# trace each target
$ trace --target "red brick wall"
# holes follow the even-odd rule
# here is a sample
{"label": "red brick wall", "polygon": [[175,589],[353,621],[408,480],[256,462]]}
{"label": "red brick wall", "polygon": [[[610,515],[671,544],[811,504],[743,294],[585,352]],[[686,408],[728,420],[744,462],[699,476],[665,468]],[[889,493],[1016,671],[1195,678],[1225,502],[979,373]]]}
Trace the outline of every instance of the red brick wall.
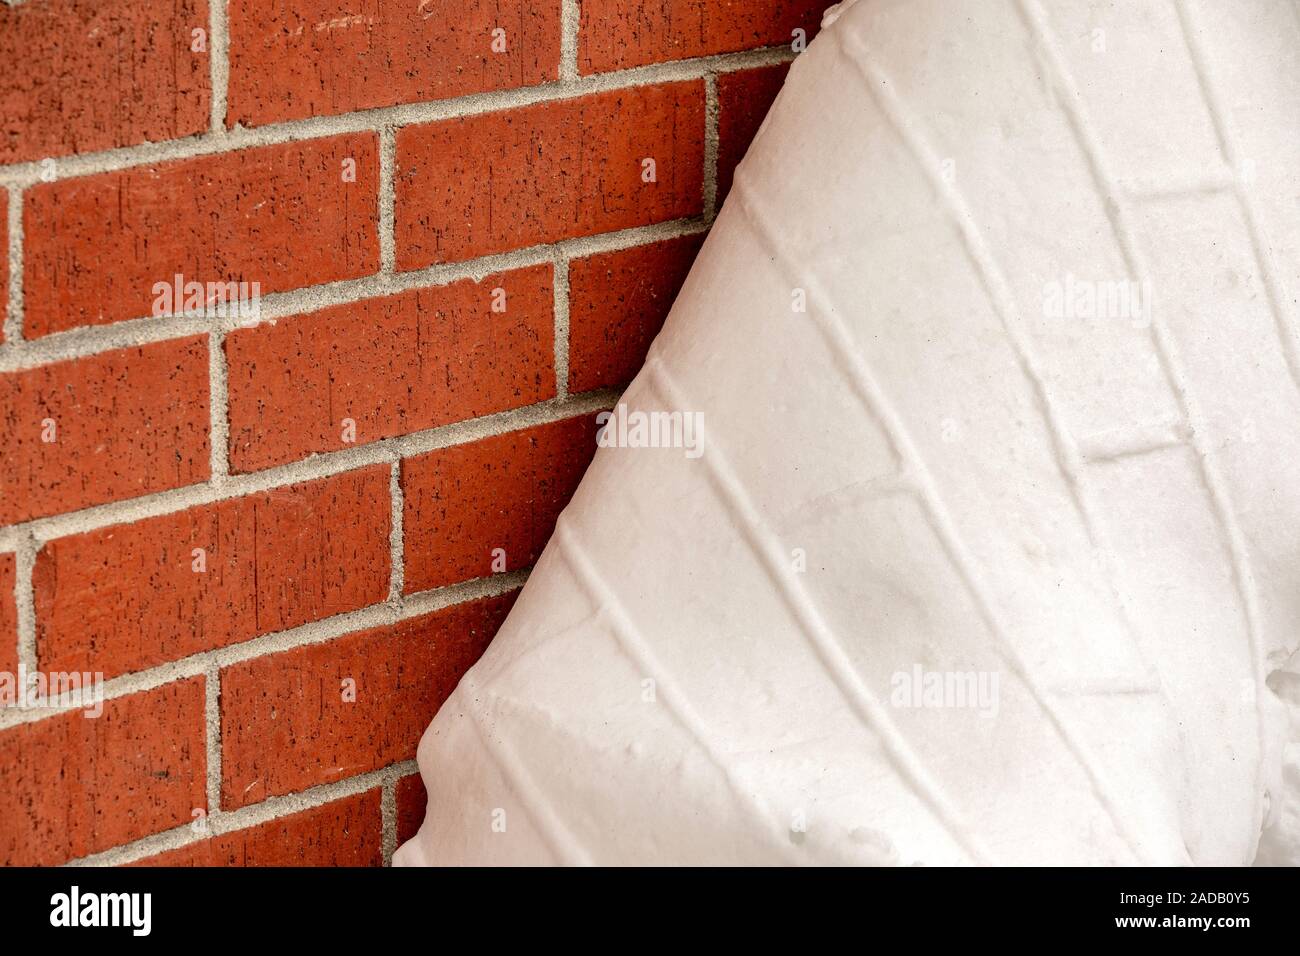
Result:
{"label": "red brick wall", "polygon": [[[330,0],[30,0],[0,9],[0,182],[8,201],[0,225],[0,682],[18,672],[103,674],[101,714],[87,717],[66,698],[5,699],[0,711],[0,863],[381,864],[421,822],[424,798],[412,758],[421,731],[498,628],[595,449],[594,417],[635,373],[791,60],[795,30],[811,36],[825,0],[514,0],[344,4]],[[259,318],[156,308],[159,289],[176,275],[203,283],[259,283]]]}

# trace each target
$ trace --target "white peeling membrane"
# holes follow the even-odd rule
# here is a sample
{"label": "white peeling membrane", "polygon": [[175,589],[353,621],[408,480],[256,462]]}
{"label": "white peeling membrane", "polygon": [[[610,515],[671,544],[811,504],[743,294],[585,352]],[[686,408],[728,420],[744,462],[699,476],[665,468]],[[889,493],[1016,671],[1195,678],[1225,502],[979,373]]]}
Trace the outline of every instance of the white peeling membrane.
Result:
{"label": "white peeling membrane", "polygon": [[601,427],[601,448],[499,635],[429,726],[417,754],[430,801],[422,829],[395,854],[396,864],[1231,864],[1300,863],[1300,669],[1291,664],[1299,635],[1300,315],[1300,16],[1270,0],[1096,5],[1085,0],[977,0],[955,17],[947,0],[876,0],[833,7],[765,121],[645,367]]}

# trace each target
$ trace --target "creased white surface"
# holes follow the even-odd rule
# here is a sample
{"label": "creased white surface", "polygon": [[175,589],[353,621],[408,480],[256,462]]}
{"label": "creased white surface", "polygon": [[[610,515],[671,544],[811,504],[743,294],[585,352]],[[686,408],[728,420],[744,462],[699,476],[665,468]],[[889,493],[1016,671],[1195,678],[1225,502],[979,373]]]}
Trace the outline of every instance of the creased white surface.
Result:
{"label": "creased white surface", "polygon": [[[1282,785],[1288,718],[1264,679],[1296,650],[1300,621],[1300,316],[1300,13],[1284,0],[1217,3],[972,2],[859,0],[841,5],[793,69],[645,366],[624,399],[631,409],[701,413],[708,429],[700,458],[671,447],[602,449],[502,631],[429,728],[418,752],[430,805],[421,833],[397,852],[396,863],[1251,863],[1268,807],[1275,826],[1260,861],[1295,862],[1297,798]],[[926,674],[984,674],[997,692],[981,706],[900,704],[898,687]],[[1124,314],[1089,315],[1086,291],[1105,295],[1123,282],[1141,290]]]}

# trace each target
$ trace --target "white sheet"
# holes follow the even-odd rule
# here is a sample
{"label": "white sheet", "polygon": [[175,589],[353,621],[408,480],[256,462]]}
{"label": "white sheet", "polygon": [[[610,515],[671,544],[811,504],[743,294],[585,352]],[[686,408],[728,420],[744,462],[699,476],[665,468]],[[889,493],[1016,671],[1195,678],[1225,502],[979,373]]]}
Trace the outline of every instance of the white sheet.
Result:
{"label": "white sheet", "polygon": [[1300,276],[1300,15],[1282,0],[1215,3],[974,2],[863,0],[844,6],[796,63],[645,366],[624,397],[628,444],[639,412],[678,412],[702,427],[699,448],[602,448],[502,631],[428,729],[418,755],[430,802],[421,833],[397,852],[397,864],[586,863],[1250,863],[1271,813],[1270,859],[1295,861],[1297,805],[1281,784],[1286,717],[1264,679],[1296,651],[1300,602],[1300,402],[1296,299]]}

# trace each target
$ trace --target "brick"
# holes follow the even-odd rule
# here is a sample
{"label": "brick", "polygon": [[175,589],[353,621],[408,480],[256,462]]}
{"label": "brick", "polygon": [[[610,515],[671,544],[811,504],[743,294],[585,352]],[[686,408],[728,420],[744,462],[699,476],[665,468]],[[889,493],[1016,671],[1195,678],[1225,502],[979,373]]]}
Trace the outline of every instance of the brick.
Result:
{"label": "brick", "polygon": [[717,200],[719,207],[730,190],[736,167],[743,158],[781,88],[789,69],[789,63],[722,74],[718,77],[719,131],[717,190]]}
{"label": "brick", "polygon": [[719,4],[708,0],[582,0],[579,47],[580,70],[585,74],[642,66],[663,61],[689,58],[792,43],[794,29],[804,29],[808,40],[814,35],[826,3],[822,0],[736,0]]}
{"label": "brick", "polygon": [[[520,0],[464,0],[451,9],[428,0],[403,4],[367,4],[363,8],[342,6],[335,0],[299,0],[270,6],[261,0],[232,0],[228,11],[231,59],[228,123],[248,126],[537,84],[557,78],[560,46],[559,3],[535,4]],[[504,29],[505,52],[493,51],[493,29]]]}
{"label": "brick", "polygon": [[[478,659],[513,603],[514,594],[454,606],[421,617],[238,663],[223,670],[221,679],[222,807],[234,808],[374,770],[413,757],[422,732],[467,669]],[[355,681],[355,701],[344,700],[344,679]]]}
{"label": "brick", "polygon": [[643,364],[651,342],[659,332],[703,242],[703,236],[697,234],[575,260],[570,265],[569,316],[569,390],[576,392],[630,383]]}
{"label": "brick", "polygon": [[[331,308],[232,333],[227,338],[231,468],[245,472],[349,446],[348,437],[361,444],[542,401],[555,395],[553,307],[550,264],[497,275],[477,284],[468,280],[439,288],[422,289]],[[354,434],[346,431],[345,418],[355,423]],[[493,312],[494,301],[503,304],[505,312]]]}
{"label": "brick", "polygon": [[596,450],[595,417],[586,415],[434,451],[403,460],[401,470],[404,510],[405,591],[411,593],[493,574],[493,549],[504,549],[504,571],[532,566],[553,531],[559,513],[569,501]]}
{"label": "brick", "polygon": [[3,324],[6,318],[10,296],[9,291],[8,231],[7,203],[0,203],[0,343],[4,343],[4,335]]}
{"label": "brick", "polygon": [[17,618],[15,596],[16,560],[13,553],[0,554],[0,673],[16,674],[18,662],[18,649]]}
{"label": "brick", "polygon": [[38,553],[33,579],[36,606],[38,659],[44,669],[100,671],[112,677],[384,601],[388,594],[390,570],[389,530],[391,511],[388,465],[376,466],[52,541]]}
{"label": "brick", "polygon": [[[397,136],[395,239],[398,268],[410,269],[698,214],[702,211],[704,112],[701,80],[631,88],[399,129]],[[654,159],[654,182],[643,182],[643,159]]]}
{"label": "brick", "polygon": [[189,338],[109,352],[0,376],[0,525],[201,482],[209,478],[209,406],[207,341],[203,338]]}
{"label": "brick", "polygon": [[395,789],[396,819],[396,831],[398,846],[414,837],[423,823],[427,802],[427,794],[419,773],[398,779]]}
{"label": "brick", "polygon": [[52,865],[97,852],[193,821],[193,810],[207,810],[204,728],[204,680],[201,676],[103,702],[103,715],[91,719],[78,710],[0,731],[0,861],[7,865]]}
{"label": "brick", "polygon": [[[258,282],[262,294],[373,274],[378,268],[377,211],[377,139],[371,132],[217,154],[36,185],[25,194],[25,327],[28,337],[155,314],[155,283],[172,283],[175,274],[199,283]],[[344,160],[355,161],[355,181],[343,181],[353,170]]]}
{"label": "brick", "polygon": [[[100,0],[63,0],[0,6],[0,63],[9,64],[0,81],[0,164],[35,160],[188,136],[208,129],[210,108],[208,33],[209,15],[206,0],[134,0],[130,3],[105,3]],[[202,49],[195,52],[194,28],[204,30]]]}
{"label": "brick", "polygon": [[379,788],[371,790],[247,828],[212,837],[138,861],[134,866],[179,867],[353,867],[382,865],[382,824]]}

